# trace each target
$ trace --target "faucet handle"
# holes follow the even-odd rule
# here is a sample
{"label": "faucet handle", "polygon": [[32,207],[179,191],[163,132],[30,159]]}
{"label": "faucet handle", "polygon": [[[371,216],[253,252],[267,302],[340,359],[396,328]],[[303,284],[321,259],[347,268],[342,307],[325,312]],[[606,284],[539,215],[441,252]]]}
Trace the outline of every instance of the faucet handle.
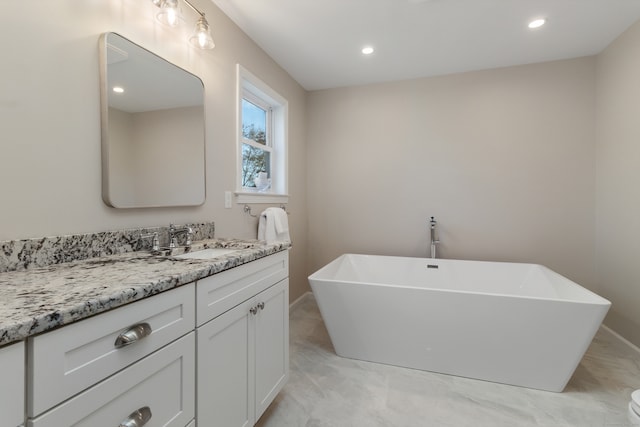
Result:
{"label": "faucet handle", "polygon": [[185,246],[190,247],[192,243],[193,230],[191,227],[187,226],[187,230],[186,237]]}
{"label": "faucet handle", "polygon": [[154,233],[142,234],[140,236],[141,239],[147,239],[152,238],[152,251],[159,251],[160,247],[159,241],[158,232],[152,232]]}

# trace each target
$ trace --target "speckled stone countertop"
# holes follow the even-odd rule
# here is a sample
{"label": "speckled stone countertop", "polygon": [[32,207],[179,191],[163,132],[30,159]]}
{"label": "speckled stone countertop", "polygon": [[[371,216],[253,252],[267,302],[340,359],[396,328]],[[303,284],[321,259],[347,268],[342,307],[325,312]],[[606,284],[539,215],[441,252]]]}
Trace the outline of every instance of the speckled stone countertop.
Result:
{"label": "speckled stone countertop", "polygon": [[131,302],[139,300],[284,250],[289,248],[289,243],[266,244],[260,241],[226,240],[212,239],[194,242],[191,251],[215,247],[238,248],[236,252],[208,260],[190,259],[177,259],[163,254],[155,255],[147,251],[130,252],[52,265],[24,271],[11,271],[0,273],[0,346],[64,325],[74,322]]}

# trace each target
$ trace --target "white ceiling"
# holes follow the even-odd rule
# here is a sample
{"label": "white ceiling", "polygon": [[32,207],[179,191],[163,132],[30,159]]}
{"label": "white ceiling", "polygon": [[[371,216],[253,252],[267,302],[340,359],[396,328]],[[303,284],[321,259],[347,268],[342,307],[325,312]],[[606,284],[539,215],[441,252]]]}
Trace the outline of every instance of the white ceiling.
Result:
{"label": "white ceiling", "polygon": [[[307,90],[312,90],[438,75],[569,58],[597,54],[626,29],[640,18],[640,0],[213,0],[230,18]],[[548,18],[548,24],[537,30],[527,29],[527,22],[538,17]],[[366,45],[375,46],[375,53],[367,57],[359,51]]]}

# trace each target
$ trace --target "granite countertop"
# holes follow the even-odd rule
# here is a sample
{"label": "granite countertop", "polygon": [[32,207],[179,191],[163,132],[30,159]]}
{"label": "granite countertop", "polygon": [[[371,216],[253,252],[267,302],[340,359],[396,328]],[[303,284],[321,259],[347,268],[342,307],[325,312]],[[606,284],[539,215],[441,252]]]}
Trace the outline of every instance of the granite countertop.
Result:
{"label": "granite countertop", "polygon": [[0,346],[52,329],[197,280],[290,248],[288,243],[266,244],[260,241],[211,239],[193,243],[191,251],[209,248],[221,247],[239,249],[235,252],[208,260],[190,259],[178,259],[162,254],[155,255],[145,251],[140,251],[70,262],[24,271],[0,272]]}

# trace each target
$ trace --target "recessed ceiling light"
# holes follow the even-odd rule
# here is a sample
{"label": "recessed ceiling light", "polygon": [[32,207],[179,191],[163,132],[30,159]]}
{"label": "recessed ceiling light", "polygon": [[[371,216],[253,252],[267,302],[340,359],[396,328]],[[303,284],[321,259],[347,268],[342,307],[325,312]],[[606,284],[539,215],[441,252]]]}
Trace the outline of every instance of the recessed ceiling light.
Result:
{"label": "recessed ceiling light", "polygon": [[545,25],[546,21],[546,19],[542,18],[540,19],[536,19],[532,21],[528,24],[528,27],[531,29],[535,29]]}
{"label": "recessed ceiling light", "polygon": [[124,93],[124,88],[118,86],[114,86],[116,87],[113,87],[113,92],[118,93]]}
{"label": "recessed ceiling light", "polygon": [[374,48],[369,46],[362,48],[361,52],[365,55],[369,55],[373,53],[374,52]]}

